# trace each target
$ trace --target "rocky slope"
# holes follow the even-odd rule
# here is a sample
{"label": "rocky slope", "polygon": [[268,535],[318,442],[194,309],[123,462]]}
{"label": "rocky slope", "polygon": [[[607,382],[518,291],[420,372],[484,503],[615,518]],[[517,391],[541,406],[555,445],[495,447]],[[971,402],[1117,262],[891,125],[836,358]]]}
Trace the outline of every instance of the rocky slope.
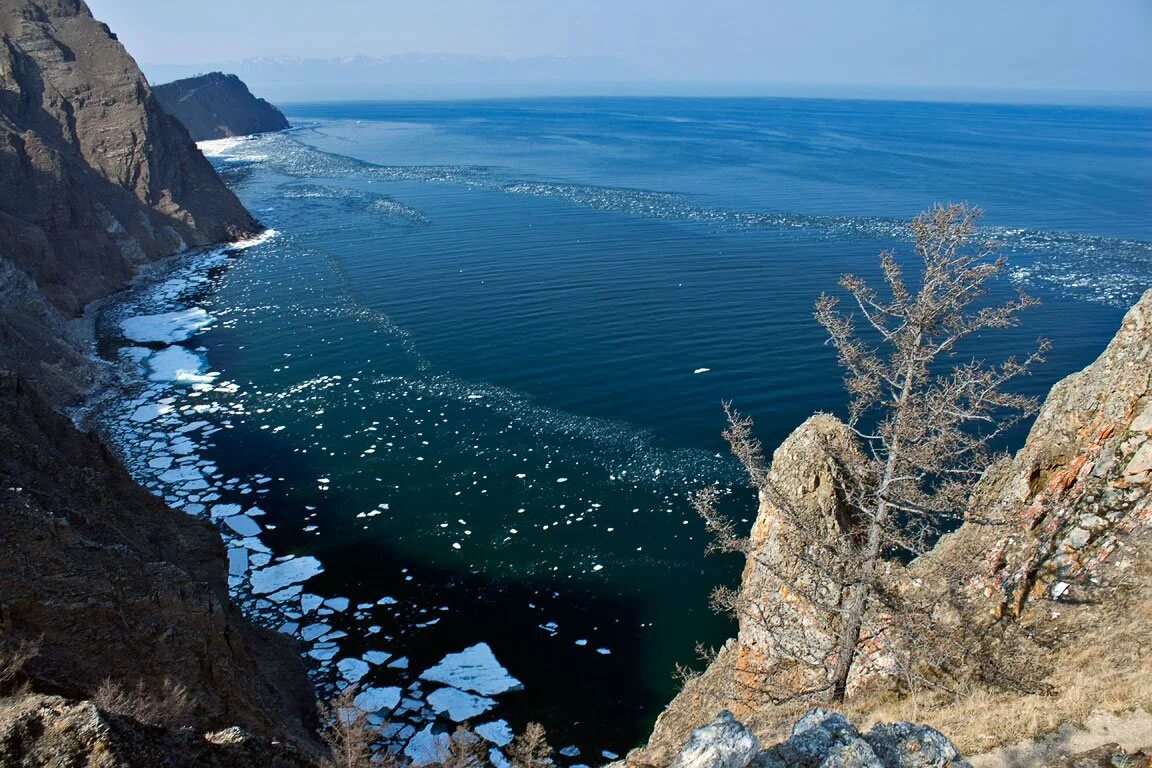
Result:
{"label": "rocky slope", "polygon": [[[180,124],[160,108],[141,72],[112,33],[78,0],[0,0],[0,676],[0,688],[11,686],[14,650],[36,649],[15,679],[39,693],[177,709],[182,723],[202,731],[239,726],[257,735],[293,741],[313,754],[314,695],[291,639],[249,625],[227,594],[227,556],[216,529],[170,508],[133,481],[115,457],[92,435],[84,434],[51,407],[71,400],[92,383],[92,368],[68,328],[87,303],[118,289],[144,264],[190,247],[232,240],[262,229],[224,185]],[[69,704],[39,702],[32,709],[4,709],[1,751],[24,738],[8,716],[41,733],[71,721],[84,733],[152,733],[114,719],[96,720]],[[0,758],[1,764],[21,764],[21,748]],[[188,742],[179,749],[208,749]]]}
{"label": "rocky slope", "polygon": [[178,730],[145,724],[133,718],[103,711],[91,702],[74,702],[51,696],[25,695],[0,701],[0,764],[9,768],[41,768],[45,766],[85,766],[89,768],[248,768],[314,768],[318,764],[292,745],[270,739],[256,737],[237,728],[203,734],[189,729]]}
{"label": "rocky slope", "polygon": [[[1120,711],[1152,706],[1152,666],[1142,648],[1152,621],[1152,311],[1151,290],[1129,312],[1113,341],[1094,364],[1058,383],[1047,398],[1021,451],[989,469],[973,494],[965,523],[907,569],[907,589],[924,593],[956,629],[970,637],[993,638],[999,658],[1019,658],[1034,682],[1030,690],[997,690],[972,683],[969,698],[956,701],[926,697],[916,703],[900,698],[898,680],[886,685],[882,669],[864,664],[855,689],[877,688],[886,693],[860,696],[852,711],[864,719],[904,707],[955,738],[987,750],[1085,716],[1095,709]],[[688,733],[726,709],[753,726],[762,738],[778,737],[796,711],[795,706],[777,705],[761,694],[772,662],[772,641],[755,619],[757,607],[790,599],[772,580],[780,568],[781,537],[786,535],[769,500],[763,498],[753,531],[740,594],[740,633],[725,645],[702,675],[689,681],[659,719],[648,745],[629,756],[632,764],[668,765]],[[818,508],[833,525],[846,513],[831,490],[834,468],[823,446],[848,440],[836,418],[821,414],[804,423],[775,452],[771,469],[772,481],[792,502]],[[819,631],[803,634],[818,646],[822,641]],[[816,575],[802,583],[819,586]]]}
{"label": "rocky slope", "polygon": [[[78,0],[0,0],[0,279],[5,299],[0,305],[0,364],[42,382],[52,396],[72,396],[87,384],[83,369],[70,359],[59,360],[47,348],[61,346],[60,319],[78,316],[85,304],[120,287],[143,264],[186,248],[229,240],[261,229],[190,140],[186,130],[159,107],[142,73],[114,35]],[[25,277],[36,286],[46,302],[29,297]]]}
{"label": "rocky slope", "polygon": [[255,97],[236,75],[215,72],[208,74],[153,86],[153,92],[163,109],[182,123],[195,141],[201,141],[283,130],[289,127],[288,121],[278,109],[267,101]]}
{"label": "rocky slope", "polygon": [[208,523],[172,509],[137,484],[95,436],[83,434],[13,375],[0,373],[0,516],[5,530],[0,540],[0,628],[5,647],[22,639],[38,647],[23,672],[34,690],[90,699],[107,679],[125,689],[162,697],[167,689],[184,688],[191,700],[188,720],[210,730],[238,725],[255,733],[308,742],[314,707],[311,690],[290,637],[252,627],[228,598],[226,553],[218,532]]}

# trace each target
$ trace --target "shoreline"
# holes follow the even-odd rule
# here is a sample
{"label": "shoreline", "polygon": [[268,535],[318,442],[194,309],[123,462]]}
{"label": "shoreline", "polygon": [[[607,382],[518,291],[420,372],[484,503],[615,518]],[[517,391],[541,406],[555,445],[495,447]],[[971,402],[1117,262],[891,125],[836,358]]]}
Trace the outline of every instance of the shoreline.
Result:
{"label": "shoreline", "polygon": [[[433,761],[450,733],[449,723],[459,723],[495,709],[476,729],[496,753],[512,741],[512,728],[500,716],[494,696],[523,687],[497,660],[485,642],[446,656],[438,665],[422,672],[410,669],[402,648],[385,648],[389,643],[355,656],[342,656],[338,640],[348,635],[328,622],[328,617],[355,612],[359,614],[396,603],[391,597],[355,605],[346,597],[311,592],[304,583],[325,571],[321,560],[311,554],[278,554],[262,541],[262,534],[277,527],[263,522],[266,514],[259,504],[275,478],[260,473],[244,478],[226,476],[211,457],[212,435],[233,427],[232,419],[246,413],[234,399],[241,387],[213,371],[205,350],[195,344],[197,336],[220,322],[202,306],[203,290],[214,290],[210,270],[228,266],[242,252],[272,242],[280,234],[271,228],[257,238],[174,255],[149,266],[117,292],[86,307],[83,326],[87,356],[102,372],[99,381],[69,414],[81,427],[98,432],[117,454],[135,480],[177,510],[213,522],[226,548],[229,566],[228,593],[242,613],[255,624],[293,637],[299,643],[299,654],[321,699],[360,682],[375,670],[385,670],[399,682],[359,687],[355,701],[388,744],[420,762]],[[368,636],[385,636],[385,628],[378,623],[367,628]],[[107,359],[100,354],[105,345],[116,352],[116,359]],[[179,359],[174,367],[157,359],[174,356]],[[190,313],[200,313],[194,322],[180,326]],[[480,669],[480,683],[468,677]]]}

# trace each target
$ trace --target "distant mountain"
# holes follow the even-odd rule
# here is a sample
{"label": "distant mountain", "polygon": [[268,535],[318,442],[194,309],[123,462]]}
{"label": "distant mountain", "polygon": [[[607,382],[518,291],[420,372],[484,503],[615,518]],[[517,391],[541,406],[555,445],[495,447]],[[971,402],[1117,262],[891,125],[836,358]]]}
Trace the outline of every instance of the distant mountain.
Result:
{"label": "distant mountain", "polygon": [[271,99],[283,101],[322,99],[399,98],[475,93],[482,95],[554,90],[567,84],[594,82],[614,82],[635,79],[628,65],[616,58],[591,56],[577,57],[544,56],[518,59],[464,55],[411,53],[384,57],[357,56],[328,59],[306,58],[259,58],[195,65],[143,65],[151,82],[163,82],[188,77],[217,69],[235,73],[254,90]]}
{"label": "distant mountain", "polygon": [[195,141],[216,139],[282,130],[289,127],[288,121],[280,111],[266,100],[255,97],[237,75],[214,72],[209,74],[154,86],[153,92],[163,109],[182,123]]}

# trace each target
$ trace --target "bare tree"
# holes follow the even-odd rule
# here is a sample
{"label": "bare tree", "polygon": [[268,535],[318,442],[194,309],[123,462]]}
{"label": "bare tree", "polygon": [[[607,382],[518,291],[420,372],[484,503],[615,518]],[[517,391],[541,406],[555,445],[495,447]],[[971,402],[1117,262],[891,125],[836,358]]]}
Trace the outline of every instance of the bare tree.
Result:
{"label": "bare tree", "polygon": [[551,747],[547,741],[545,729],[538,723],[533,722],[527,725],[524,732],[516,736],[507,751],[508,757],[515,768],[552,768],[553,764]]}
{"label": "bare tree", "polygon": [[[931,606],[916,605],[892,578],[901,558],[926,552],[950,521],[962,518],[973,486],[996,457],[997,443],[1006,431],[1036,411],[1037,401],[1004,389],[1011,380],[1028,372],[1049,348],[1044,340],[1030,356],[989,364],[977,359],[957,360],[964,342],[984,331],[1016,326],[1018,312],[1036,302],[1024,294],[999,305],[988,302],[989,284],[1007,265],[993,243],[976,243],[976,228],[981,211],[962,204],[935,207],[915,218],[909,227],[922,270],[913,286],[906,280],[903,267],[891,251],[879,257],[887,288],[882,294],[855,275],[844,275],[839,284],[851,297],[851,311],[842,311],[840,299],[825,294],[817,301],[815,314],[836,350],[852,402],[844,439],[823,437],[837,500],[830,508],[812,508],[774,485],[749,420],[728,408],[729,427],[725,435],[762,497],[776,508],[780,519],[776,539],[780,551],[757,558],[786,599],[761,595],[726,595],[737,610],[759,610],[776,656],[803,672],[791,681],[794,694],[824,694],[837,703],[844,700],[850,675],[863,647],[885,638],[915,645],[915,625],[931,613]],[[733,525],[717,511],[715,490],[705,490],[694,501],[722,548],[748,551]]]}
{"label": "bare tree", "polygon": [[375,734],[368,721],[367,715],[355,702],[357,687],[353,685],[345,688],[333,699],[322,707],[321,714],[322,726],[321,737],[330,750],[331,758],[329,765],[333,768],[370,768],[372,756],[371,746],[375,740]]}

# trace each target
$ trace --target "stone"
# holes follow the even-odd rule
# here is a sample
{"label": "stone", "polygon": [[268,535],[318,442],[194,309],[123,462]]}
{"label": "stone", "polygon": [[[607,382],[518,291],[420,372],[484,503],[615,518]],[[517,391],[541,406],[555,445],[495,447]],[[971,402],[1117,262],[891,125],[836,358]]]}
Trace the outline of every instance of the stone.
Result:
{"label": "stone", "polygon": [[970,768],[969,764],[962,759],[958,751],[948,738],[932,727],[904,722],[888,724],[877,724],[864,736],[884,768]]}
{"label": "stone", "polygon": [[730,712],[725,711],[716,717],[712,722],[693,731],[687,742],[668,768],[745,768],[760,750],[760,742],[748,727],[737,721]]}

